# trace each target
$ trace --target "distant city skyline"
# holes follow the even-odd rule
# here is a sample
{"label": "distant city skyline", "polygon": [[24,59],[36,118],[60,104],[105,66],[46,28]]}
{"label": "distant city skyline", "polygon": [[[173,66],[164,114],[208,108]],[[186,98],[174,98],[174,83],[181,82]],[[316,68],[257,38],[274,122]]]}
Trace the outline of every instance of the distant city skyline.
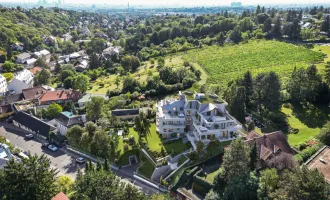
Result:
{"label": "distant city skyline", "polygon": [[[132,5],[176,5],[181,6],[188,5],[186,6],[197,5],[229,5],[233,2],[240,2],[244,5],[255,5],[259,4],[264,5],[288,4],[313,4],[311,5],[320,4],[330,4],[330,0],[275,0],[277,1],[271,0],[244,0],[240,1],[224,0],[202,0],[204,1],[196,0],[165,0],[161,1],[147,0],[132,0],[126,1],[104,0],[65,0],[65,4],[97,4],[118,5],[122,5],[128,2]],[[39,0],[0,0],[0,2],[9,3],[37,3]],[[58,2],[58,0],[47,0],[47,2]]]}

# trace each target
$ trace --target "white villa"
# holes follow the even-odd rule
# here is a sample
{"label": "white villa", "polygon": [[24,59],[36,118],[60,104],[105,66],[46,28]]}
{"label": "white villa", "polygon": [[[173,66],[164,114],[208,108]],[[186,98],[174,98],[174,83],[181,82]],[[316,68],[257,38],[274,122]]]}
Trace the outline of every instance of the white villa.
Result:
{"label": "white villa", "polygon": [[162,136],[163,139],[168,138],[185,136],[189,139],[195,149],[195,142],[201,140],[205,143],[207,143],[212,139],[216,138],[222,141],[232,140],[239,135],[238,130],[242,128],[240,123],[226,111],[226,102],[217,100],[217,97],[207,99],[205,95],[195,93],[189,101],[186,96],[180,92],[178,99],[168,99],[162,100],[156,104],[156,129]]}

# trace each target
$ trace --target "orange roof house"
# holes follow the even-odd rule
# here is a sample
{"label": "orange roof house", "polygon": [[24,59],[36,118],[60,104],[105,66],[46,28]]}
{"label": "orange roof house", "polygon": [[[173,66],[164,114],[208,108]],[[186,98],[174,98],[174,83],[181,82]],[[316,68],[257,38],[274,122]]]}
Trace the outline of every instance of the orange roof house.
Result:
{"label": "orange roof house", "polygon": [[50,200],[69,200],[69,198],[62,192],[59,193]]}
{"label": "orange roof house", "polygon": [[70,89],[66,90],[62,89],[64,90],[48,91],[39,99],[39,104],[42,105],[48,105],[55,102],[55,103],[62,104],[63,104],[68,101],[71,100],[74,102],[77,102],[81,97],[81,96],[80,92]]}

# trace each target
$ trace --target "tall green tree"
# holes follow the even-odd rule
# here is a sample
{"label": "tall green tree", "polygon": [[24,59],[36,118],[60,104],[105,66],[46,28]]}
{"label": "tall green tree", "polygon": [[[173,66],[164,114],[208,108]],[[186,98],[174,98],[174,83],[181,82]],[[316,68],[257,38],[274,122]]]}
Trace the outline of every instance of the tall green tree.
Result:
{"label": "tall green tree", "polygon": [[277,190],[278,179],[279,181],[279,176],[274,168],[269,168],[271,169],[266,169],[260,172],[259,182],[258,191],[258,199],[264,200],[269,199],[271,199],[270,196],[271,193],[275,192],[276,188]]}
{"label": "tall green tree", "polygon": [[231,114],[239,120],[239,121],[244,122],[246,112],[246,108],[245,104],[246,98],[245,88],[241,86],[237,86],[236,84],[233,84],[228,90],[225,95],[226,100],[227,100],[229,105],[228,107],[230,111]]}
{"label": "tall green tree", "polygon": [[50,104],[47,110],[47,117],[51,119],[53,119],[59,116],[62,111],[62,108],[59,104],[53,103],[51,104]]}
{"label": "tall green tree", "polygon": [[83,93],[87,91],[89,84],[89,80],[88,76],[87,76],[83,74],[78,74],[74,79],[74,89],[76,89]]}
{"label": "tall green tree", "polygon": [[28,158],[30,159],[24,159],[20,162],[16,161],[13,159],[9,160],[3,170],[1,170],[0,175],[1,181],[0,185],[1,185],[0,199],[10,199],[14,200],[18,199],[31,200],[38,200],[51,199],[56,193],[56,186],[55,182],[57,173],[56,169],[51,169],[50,165],[50,161],[45,155],[39,156],[35,155]]}
{"label": "tall green tree", "polygon": [[263,26],[263,32],[265,32],[266,33],[271,31],[272,29],[272,25],[271,27],[272,22],[271,18],[267,18],[264,23]]}
{"label": "tall green tree", "polygon": [[231,33],[230,35],[230,39],[235,43],[238,43],[242,41],[242,33],[239,27],[235,27]]}
{"label": "tall green tree", "polygon": [[88,120],[90,120],[94,121],[99,119],[104,116],[104,112],[103,108],[104,102],[104,98],[100,97],[92,97],[90,101],[86,104],[86,116]]}

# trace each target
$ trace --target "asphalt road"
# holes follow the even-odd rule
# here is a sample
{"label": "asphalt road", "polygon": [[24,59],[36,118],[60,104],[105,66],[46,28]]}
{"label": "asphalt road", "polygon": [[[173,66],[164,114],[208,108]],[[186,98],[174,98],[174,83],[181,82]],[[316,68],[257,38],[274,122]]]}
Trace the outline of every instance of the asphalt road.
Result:
{"label": "asphalt road", "polygon": [[[76,178],[78,167],[83,171],[85,167],[85,164],[76,164],[74,160],[80,156],[69,152],[64,149],[60,149],[54,152],[46,148],[42,148],[42,143],[35,139],[30,140],[26,140],[24,137],[27,132],[21,129],[16,128],[11,124],[0,122],[0,135],[3,136],[11,142],[15,147],[34,154],[40,155],[44,154],[50,159],[52,168],[56,168],[58,171],[58,175],[66,175],[70,177],[74,180]],[[136,170],[139,164],[136,164],[119,170],[112,170],[115,174],[128,182],[133,183],[137,187],[142,190],[145,194],[149,195],[160,192],[156,189],[139,181],[134,179],[133,174]]]}

